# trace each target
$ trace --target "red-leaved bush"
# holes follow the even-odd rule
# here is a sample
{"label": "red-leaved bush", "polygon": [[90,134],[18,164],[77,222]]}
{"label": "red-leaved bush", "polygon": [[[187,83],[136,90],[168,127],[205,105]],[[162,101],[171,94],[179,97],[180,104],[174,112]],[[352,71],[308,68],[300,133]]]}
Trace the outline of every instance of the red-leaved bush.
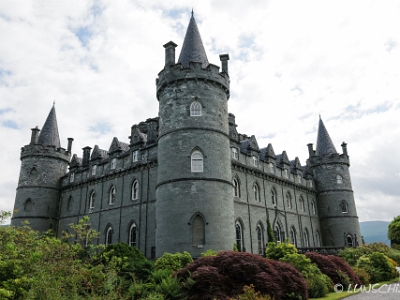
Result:
{"label": "red-leaved bush", "polygon": [[356,284],[360,285],[362,284],[360,280],[351,267],[341,258],[337,256],[331,255],[324,255],[314,252],[308,252],[305,254],[313,263],[317,264],[318,268],[331,279],[334,284],[342,284],[343,286],[347,286],[348,282],[343,282],[342,278],[339,276],[338,271],[339,270],[348,276],[351,284],[353,285]]}
{"label": "red-leaved bush", "polygon": [[178,271],[175,275],[182,280],[186,281],[189,277],[196,282],[191,286],[187,292],[190,299],[195,300],[219,299],[223,300],[232,298],[242,293],[245,285],[249,286],[254,284],[254,289],[262,294],[270,295],[276,299],[308,299],[307,290],[307,284],[301,273],[289,264],[264,258],[258,255],[243,252],[223,251],[214,256],[209,256],[200,258]]}

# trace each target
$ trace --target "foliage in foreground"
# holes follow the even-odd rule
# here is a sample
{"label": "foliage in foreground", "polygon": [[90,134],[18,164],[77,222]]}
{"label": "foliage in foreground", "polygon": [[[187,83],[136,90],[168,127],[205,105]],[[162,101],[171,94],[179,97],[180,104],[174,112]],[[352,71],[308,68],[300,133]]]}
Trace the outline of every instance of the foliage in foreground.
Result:
{"label": "foliage in foreground", "polygon": [[186,291],[190,299],[194,300],[199,299],[203,300],[210,299],[229,299],[233,297],[237,297],[242,293],[244,286],[254,284],[254,290],[262,295],[268,295],[277,300],[282,299],[307,299],[307,284],[302,275],[291,265],[277,261],[263,258],[258,255],[248,253],[231,251],[221,251],[215,256],[206,256],[198,259],[176,273],[177,278],[184,282],[188,280],[194,281]]}
{"label": "foliage in foreground", "polygon": [[388,229],[388,238],[393,242],[391,243],[400,244],[400,215],[399,215],[389,224]]}

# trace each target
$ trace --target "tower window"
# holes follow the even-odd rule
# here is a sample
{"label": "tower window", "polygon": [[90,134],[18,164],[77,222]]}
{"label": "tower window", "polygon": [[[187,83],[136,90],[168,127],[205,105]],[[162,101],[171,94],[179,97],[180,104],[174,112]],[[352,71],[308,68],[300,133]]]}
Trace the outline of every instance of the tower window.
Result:
{"label": "tower window", "polygon": [[92,168],[92,176],[96,175],[97,165],[93,165]]}
{"label": "tower window", "polygon": [[73,202],[73,198],[74,197],[70,196],[67,203],[67,211],[71,211],[72,210]]}
{"label": "tower window", "polygon": [[115,188],[116,187],[112,186],[109,193],[109,204],[114,204],[116,199],[116,193]]}
{"label": "tower window", "polygon": [[235,225],[236,237],[236,245],[239,252],[243,252],[244,251],[243,236],[243,232],[241,224],[238,220]]}
{"label": "tower window", "polygon": [[240,189],[238,180],[235,177],[233,180],[233,192],[235,197],[240,197]]}
{"label": "tower window", "polygon": [[191,156],[191,172],[203,172],[203,156],[200,151],[194,151]]}
{"label": "tower window", "polygon": [[341,207],[342,214],[343,213],[348,213],[348,206],[346,202],[346,201],[343,200],[340,205]]}
{"label": "tower window", "polygon": [[112,237],[113,233],[112,226],[109,226],[106,232],[106,243],[105,241],[106,246],[111,245],[112,243]]}
{"label": "tower window", "polygon": [[89,203],[89,208],[92,209],[94,208],[95,196],[95,192],[93,191],[90,196]]}
{"label": "tower window", "polygon": [[348,234],[346,237],[346,243],[348,247],[353,247],[354,243],[353,242],[353,238],[351,234]]}
{"label": "tower window", "polygon": [[193,101],[190,107],[190,116],[201,116],[202,114],[201,104],[197,101]]}
{"label": "tower window", "polygon": [[132,152],[132,160],[133,162],[137,162],[138,161],[139,153],[139,152],[140,151],[136,150]]}
{"label": "tower window", "polygon": [[130,226],[129,235],[129,242],[128,244],[132,247],[136,247],[137,245],[137,227],[135,223],[134,223]]}
{"label": "tower window", "polygon": [[111,161],[111,169],[115,169],[116,167],[116,158],[113,158]]}
{"label": "tower window", "polygon": [[343,182],[343,177],[342,176],[338,174],[336,177],[337,183],[338,184],[342,184]]}
{"label": "tower window", "polygon": [[30,199],[27,199],[24,205],[24,210],[27,211],[32,211],[33,209],[33,203],[32,199],[28,198]]}
{"label": "tower window", "polygon": [[232,158],[236,160],[238,160],[238,152],[237,148],[232,148]]}
{"label": "tower window", "polygon": [[192,242],[193,246],[201,246],[205,244],[205,229],[204,222],[203,218],[199,215],[195,215],[197,216],[193,219],[192,226]]}
{"label": "tower window", "polygon": [[139,185],[137,180],[135,180],[132,185],[132,192],[131,199],[133,200],[137,200],[139,195]]}
{"label": "tower window", "polygon": [[262,226],[261,224],[258,224],[256,230],[257,234],[258,248],[258,253],[259,255],[263,255],[264,253],[263,231]]}
{"label": "tower window", "polygon": [[253,188],[255,199],[255,201],[260,201],[259,190],[258,185],[256,184],[254,184]]}

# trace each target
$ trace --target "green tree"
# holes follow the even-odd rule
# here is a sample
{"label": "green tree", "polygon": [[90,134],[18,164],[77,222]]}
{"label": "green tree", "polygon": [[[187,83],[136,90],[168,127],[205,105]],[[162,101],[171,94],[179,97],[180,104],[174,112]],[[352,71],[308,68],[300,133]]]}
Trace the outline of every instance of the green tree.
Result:
{"label": "green tree", "polygon": [[399,215],[389,224],[388,229],[388,238],[393,242],[391,243],[400,244],[400,215]]}

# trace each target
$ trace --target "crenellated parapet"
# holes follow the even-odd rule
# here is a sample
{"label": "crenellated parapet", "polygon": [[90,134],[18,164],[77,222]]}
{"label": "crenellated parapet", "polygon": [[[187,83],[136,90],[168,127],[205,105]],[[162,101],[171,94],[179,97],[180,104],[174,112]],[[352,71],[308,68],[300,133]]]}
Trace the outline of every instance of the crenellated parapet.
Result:
{"label": "crenellated parapet", "polygon": [[41,156],[39,157],[45,156],[59,159],[64,160],[69,162],[70,158],[70,154],[71,155],[69,151],[63,148],[58,148],[54,146],[45,146],[38,144],[34,145],[27,145],[21,148],[21,160],[27,157],[34,156]]}
{"label": "crenellated parapet", "polygon": [[309,158],[311,163],[313,167],[327,165],[327,164],[332,165],[333,165],[337,164],[350,166],[349,158],[350,157],[344,154],[343,154],[335,153],[337,154],[333,154],[321,156],[313,156]]}

